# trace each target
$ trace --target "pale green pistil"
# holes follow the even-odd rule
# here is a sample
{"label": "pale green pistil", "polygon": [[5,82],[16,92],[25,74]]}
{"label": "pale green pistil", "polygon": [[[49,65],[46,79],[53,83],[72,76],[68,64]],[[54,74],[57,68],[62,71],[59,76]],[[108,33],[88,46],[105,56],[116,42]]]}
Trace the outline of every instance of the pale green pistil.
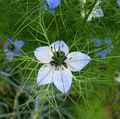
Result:
{"label": "pale green pistil", "polygon": [[57,53],[56,51],[54,52],[53,53],[52,61],[50,63],[51,65],[55,65],[56,67],[59,66],[64,65],[65,67],[66,63],[64,62],[67,58],[64,52],[62,51],[60,51],[60,48]]}
{"label": "pale green pistil", "polygon": [[14,45],[9,45],[8,48],[9,50],[14,51],[15,48]]}

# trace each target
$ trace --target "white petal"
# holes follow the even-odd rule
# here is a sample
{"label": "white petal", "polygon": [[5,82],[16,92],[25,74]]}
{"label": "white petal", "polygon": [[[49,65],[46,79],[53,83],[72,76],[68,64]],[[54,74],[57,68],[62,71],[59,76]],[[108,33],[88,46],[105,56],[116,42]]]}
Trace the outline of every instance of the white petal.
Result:
{"label": "white petal", "polygon": [[68,53],[67,60],[64,62],[66,62],[69,69],[74,72],[81,70],[91,61],[91,58],[87,55],[83,53],[79,52],[73,52],[69,54]]}
{"label": "white petal", "polygon": [[98,8],[100,9],[96,9],[94,12],[94,15],[97,17],[103,17],[104,15],[104,14],[101,8]]}
{"label": "white petal", "polygon": [[40,69],[38,73],[37,79],[37,83],[38,85],[42,85],[49,84],[53,82],[53,72],[55,71],[54,68],[55,67],[53,67],[49,64],[44,64]]}
{"label": "white petal", "polygon": [[42,63],[49,63],[51,61],[53,53],[52,55],[52,53],[50,47],[46,46],[42,47],[39,47],[35,49],[34,54],[37,59]]}
{"label": "white petal", "polygon": [[56,50],[57,52],[60,47],[60,50],[64,52],[66,54],[68,54],[69,50],[69,49],[65,42],[63,41],[57,41],[53,43],[52,42],[51,46],[53,49],[54,52]]}
{"label": "white petal", "polygon": [[58,90],[59,90],[64,94],[66,94],[69,90],[71,86],[72,80],[72,74],[70,70],[66,69],[62,70],[62,69],[59,70],[54,72],[53,77],[53,81]]}

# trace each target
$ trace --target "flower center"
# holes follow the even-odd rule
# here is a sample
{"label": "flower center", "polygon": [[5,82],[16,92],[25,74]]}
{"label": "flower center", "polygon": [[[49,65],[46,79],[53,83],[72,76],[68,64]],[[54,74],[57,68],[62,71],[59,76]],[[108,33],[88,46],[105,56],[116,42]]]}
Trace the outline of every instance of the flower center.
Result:
{"label": "flower center", "polygon": [[56,51],[54,52],[53,53],[52,61],[50,63],[51,65],[55,65],[56,67],[59,66],[63,65],[66,66],[66,63],[64,62],[67,58],[64,52],[62,51],[60,51],[60,48],[57,53]]}
{"label": "flower center", "polygon": [[14,45],[9,45],[8,48],[9,50],[14,51],[15,48]]}

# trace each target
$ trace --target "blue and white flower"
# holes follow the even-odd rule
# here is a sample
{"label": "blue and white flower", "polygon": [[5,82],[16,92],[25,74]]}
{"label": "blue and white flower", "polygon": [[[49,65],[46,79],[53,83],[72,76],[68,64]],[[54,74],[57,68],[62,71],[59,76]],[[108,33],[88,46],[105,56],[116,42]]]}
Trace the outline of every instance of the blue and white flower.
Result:
{"label": "blue and white flower", "polygon": [[120,0],[117,0],[117,3],[120,8]]}
{"label": "blue and white flower", "polygon": [[46,0],[48,4],[50,9],[52,10],[58,7],[60,3],[60,0]]}
{"label": "blue and white flower", "polygon": [[[101,7],[99,5],[101,2],[101,0],[98,0],[95,5],[93,9],[92,10],[92,11],[89,15],[87,19],[87,21],[91,21],[93,17],[103,17],[104,15],[103,11]],[[89,10],[86,11],[86,12],[85,14],[85,9],[84,11],[83,9],[81,13],[83,18],[85,18],[85,15],[89,13]],[[86,0],[83,0],[83,4],[87,3],[86,2]]]}
{"label": "blue and white flower", "polygon": [[41,7],[42,6],[41,10],[42,12],[45,8],[45,11],[48,11],[45,7],[47,3],[50,9],[49,12],[54,13],[55,12],[54,9],[58,7],[60,4],[60,0],[45,0],[47,1],[42,1]]}
{"label": "blue and white flower", "polygon": [[[111,52],[114,47],[112,44],[112,39],[111,39],[108,37],[107,36],[104,40],[104,42],[101,42],[103,41],[98,38],[93,39],[94,45],[96,47],[97,47],[94,51],[96,54],[96,56],[103,56],[101,57],[106,58],[107,54]],[[106,47],[107,45],[107,49]],[[106,48],[106,49],[105,50],[105,48]]]}
{"label": "blue and white flower", "polygon": [[65,41],[57,41],[48,46],[42,46],[35,49],[34,54],[37,59],[38,60],[42,63],[44,63],[44,64],[39,70],[37,78],[37,84],[40,85],[44,85],[52,83],[54,83],[54,84],[57,88],[59,90],[64,94],[66,94],[69,90],[71,86],[72,80],[72,75],[71,71],[75,72],[78,71],[82,70],[91,60],[91,58],[87,55],[78,51],[77,52],[73,52],[69,53],[69,49],[67,45],[63,42]]}
{"label": "blue and white flower", "polygon": [[20,49],[24,44],[24,41],[20,40],[13,42],[13,40],[10,36],[8,39],[8,41],[4,46],[3,48],[6,53],[6,58],[8,61],[12,61],[12,60],[14,56],[14,54],[18,55],[23,53],[22,52]]}
{"label": "blue and white flower", "polygon": [[55,11],[52,7],[52,10],[50,7],[50,10],[46,7],[47,3],[47,1],[40,1],[42,2],[41,5],[41,9],[40,9],[42,12],[45,11],[51,12],[52,15]]}

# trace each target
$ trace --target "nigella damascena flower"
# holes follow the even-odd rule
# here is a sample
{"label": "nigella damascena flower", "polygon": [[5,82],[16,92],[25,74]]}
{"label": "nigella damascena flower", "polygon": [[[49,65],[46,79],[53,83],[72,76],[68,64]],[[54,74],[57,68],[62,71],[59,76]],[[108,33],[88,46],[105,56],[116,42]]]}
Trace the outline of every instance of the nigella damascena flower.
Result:
{"label": "nigella damascena flower", "polygon": [[54,84],[57,88],[59,90],[64,94],[66,94],[70,88],[71,87],[72,79],[72,75],[71,71],[75,72],[78,71],[82,70],[91,60],[91,58],[87,55],[83,53],[76,51],[78,52],[73,52],[69,53],[69,49],[67,45],[62,41],[57,41],[48,46],[43,46],[36,48],[36,50],[34,52],[35,57],[42,63],[45,63],[40,69],[38,73],[37,80],[38,85],[43,85],[47,84],[54,83]]}
{"label": "nigella damascena flower", "polygon": [[50,11],[54,11],[54,9],[58,7],[60,3],[60,0],[46,0],[48,5],[50,6],[48,7],[52,10]]}
{"label": "nigella damascena flower", "polygon": [[54,12],[55,12],[53,8],[52,10],[51,7],[49,11],[46,6],[47,5],[47,1],[40,1],[42,2],[41,5],[41,9],[40,9],[43,13],[44,10],[50,12],[51,12],[52,15]]}
{"label": "nigella damascena flower", "polygon": [[[103,17],[104,15],[103,11],[99,5],[101,2],[101,0],[98,0],[95,5],[93,9],[92,10],[92,11],[89,15],[87,19],[87,21],[91,21],[93,17]],[[90,13],[89,12],[89,11],[88,9],[86,13],[85,14],[85,10],[81,10],[83,11],[81,13],[83,18],[85,18],[86,14]],[[83,3],[86,3],[85,0],[84,1]]]}
{"label": "nigella damascena flower", "polygon": [[22,52],[19,48],[20,48],[24,45],[24,41],[20,40],[14,42],[16,43],[14,43],[12,38],[10,37],[9,36],[8,41],[4,46],[3,48],[6,53],[6,58],[8,61],[12,61],[14,54],[18,55],[23,53]]}
{"label": "nigella damascena flower", "polygon": [[120,0],[117,0],[117,3],[120,8]]}
{"label": "nigella damascena flower", "polygon": [[[94,46],[98,47],[93,51],[96,53],[96,56],[102,56],[104,59],[107,55],[107,54],[111,52],[114,47],[112,44],[112,39],[111,39],[108,37],[107,36],[104,40],[104,42],[101,42],[103,41],[98,38],[94,39],[93,38]],[[107,49],[106,47],[107,45]],[[105,48],[106,48],[106,49],[105,50]]]}

